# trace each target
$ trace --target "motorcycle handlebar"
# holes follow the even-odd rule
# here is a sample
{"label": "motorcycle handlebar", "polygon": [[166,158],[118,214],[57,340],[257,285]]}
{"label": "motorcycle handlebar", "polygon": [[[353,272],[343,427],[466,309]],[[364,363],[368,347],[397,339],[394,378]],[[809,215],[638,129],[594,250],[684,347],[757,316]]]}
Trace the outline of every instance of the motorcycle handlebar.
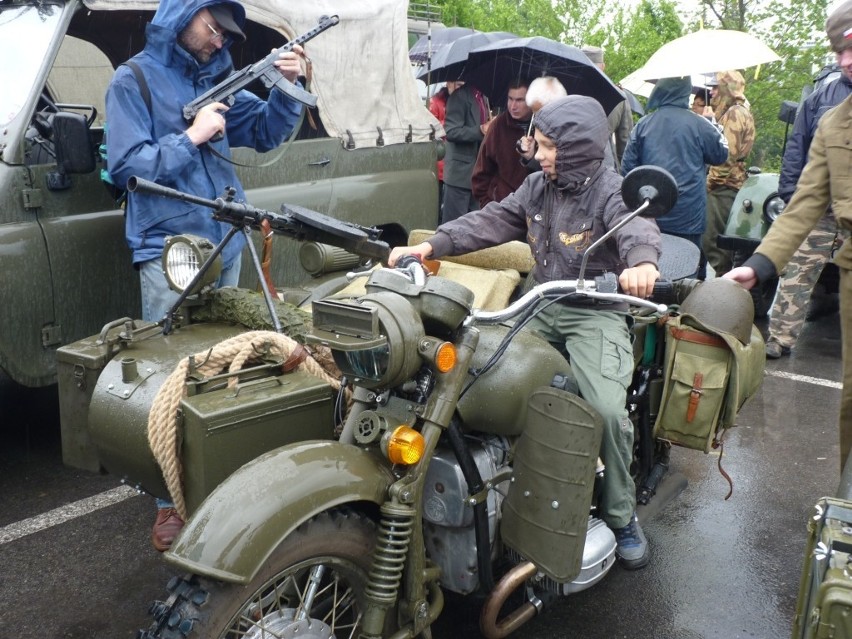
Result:
{"label": "motorcycle handlebar", "polygon": [[[648,308],[659,313],[667,313],[669,304],[678,303],[681,286],[669,280],[658,280],[655,284],[651,299],[644,299],[616,292],[611,289],[611,282],[602,283],[598,277],[595,282],[585,282],[582,288],[578,288],[578,280],[559,280],[539,284],[508,307],[499,311],[473,311],[467,323],[484,324],[497,324],[512,319],[541,300],[570,294],[589,299],[629,304],[637,307]],[[607,289],[599,292],[598,287]]]}

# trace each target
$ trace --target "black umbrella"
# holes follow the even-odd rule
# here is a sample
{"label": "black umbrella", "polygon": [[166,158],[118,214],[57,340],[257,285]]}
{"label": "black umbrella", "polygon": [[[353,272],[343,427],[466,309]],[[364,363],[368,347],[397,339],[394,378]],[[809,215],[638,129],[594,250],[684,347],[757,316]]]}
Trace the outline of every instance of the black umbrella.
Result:
{"label": "black umbrella", "polygon": [[480,47],[471,52],[460,78],[478,88],[489,97],[492,104],[501,104],[505,102],[510,84],[519,80],[529,82],[536,77],[548,75],[559,79],[569,94],[587,95],[599,101],[607,114],[625,98],[615,84],[578,48],[546,38],[537,36],[500,41]]}
{"label": "black umbrella", "polygon": [[430,56],[434,57],[440,50],[451,44],[460,37],[471,35],[480,32],[472,28],[458,27],[447,27],[443,28],[434,28],[430,34],[422,35],[412,47],[409,51],[409,60],[414,63],[425,64]]}
{"label": "black umbrella", "polygon": [[473,50],[486,45],[506,40],[517,39],[517,35],[506,32],[482,32],[461,37],[441,49],[431,60],[431,65],[424,66],[415,77],[429,84],[458,80],[468,61],[468,57]]}

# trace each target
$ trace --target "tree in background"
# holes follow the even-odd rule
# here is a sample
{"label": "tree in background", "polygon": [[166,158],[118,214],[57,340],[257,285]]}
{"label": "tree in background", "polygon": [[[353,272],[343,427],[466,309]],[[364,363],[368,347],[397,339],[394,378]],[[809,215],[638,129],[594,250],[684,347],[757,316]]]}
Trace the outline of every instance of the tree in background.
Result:
{"label": "tree in background", "polygon": [[702,28],[722,28],[746,31],[760,38],[781,56],[783,61],[745,70],[746,91],[756,123],[757,139],[748,163],[776,172],[780,167],[785,125],[777,119],[783,100],[799,101],[803,87],[810,83],[814,74],[831,58],[824,31],[827,0],[703,0],[697,14],[686,16],[688,23],[685,29],[675,0],[642,0],[635,8],[600,0],[437,0],[433,4],[441,7],[444,23],[476,28],[485,31],[508,31],[522,36],[539,35],[577,46],[588,45],[602,46],[606,52],[607,75],[617,81],[640,67],[661,46],[685,33]]}

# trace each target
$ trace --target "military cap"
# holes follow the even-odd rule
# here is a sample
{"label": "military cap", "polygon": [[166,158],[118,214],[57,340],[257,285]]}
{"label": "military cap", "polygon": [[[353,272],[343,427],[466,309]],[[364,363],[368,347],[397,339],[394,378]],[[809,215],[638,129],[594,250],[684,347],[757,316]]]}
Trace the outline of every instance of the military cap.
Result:
{"label": "military cap", "polygon": [[834,51],[839,53],[845,49],[852,47],[852,0],[847,0],[842,4],[836,8],[834,12],[830,15],[826,23],[826,31],[830,41],[831,46]]}

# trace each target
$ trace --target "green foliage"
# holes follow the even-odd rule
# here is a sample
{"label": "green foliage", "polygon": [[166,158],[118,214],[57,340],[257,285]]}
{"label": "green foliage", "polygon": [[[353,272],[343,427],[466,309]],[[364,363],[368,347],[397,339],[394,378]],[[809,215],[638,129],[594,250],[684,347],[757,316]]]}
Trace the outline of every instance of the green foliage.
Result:
{"label": "green foliage", "polygon": [[687,17],[687,28],[679,15],[679,6],[675,0],[642,0],[631,10],[626,2],[613,3],[606,0],[437,0],[432,4],[441,6],[444,23],[472,27],[485,31],[509,31],[521,36],[540,35],[578,46],[589,44],[604,47],[606,54],[606,73],[617,81],[639,68],[661,46],[685,33],[702,28],[724,28],[746,31],[758,37],[778,53],[782,61],[744,71],[746,91],[756,123],[757,139],[749,163],[767,170],[779,170],[786,126],[778,120],[779,108],[784,100],[799,101],[803,88],[830,57],[824,30],[827,0],[702,0],[698,13]]}

